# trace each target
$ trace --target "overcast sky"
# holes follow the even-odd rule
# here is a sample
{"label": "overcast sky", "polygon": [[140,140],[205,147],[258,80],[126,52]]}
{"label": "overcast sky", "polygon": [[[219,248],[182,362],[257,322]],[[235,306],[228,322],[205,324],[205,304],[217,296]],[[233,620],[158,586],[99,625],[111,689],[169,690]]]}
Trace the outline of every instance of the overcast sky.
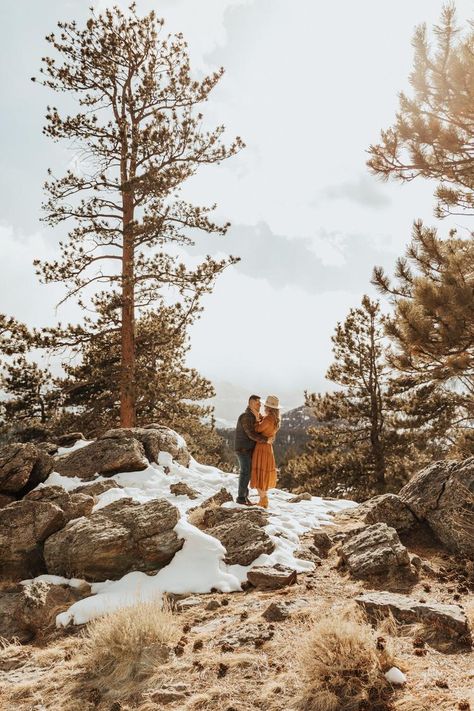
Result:
{"label": "overcast sky", "polygon": [[[337,322],[344,319],[350,307],[358,305],[363,293],[375,294],[369,282],[374,264],[384,265],[389,271],[409,240],[413,220],[420,217],[446,235],[450,223],[433,218],[433,185],[422,181],[406,185],[378,183],[366,170],[367,148],[393,120],[397,106],[397,91],[408,89],[408,76],[412,63],[411,39],[415,25],[425,21],[431,26],[439,19],[441,0],[384,1],[250,0],[137,0],[140,13],[155,9],[170,31],[182,31],[188,41],[192,64],[199,75],[223,65],[227,71],[205,108],[208,121],[225,124],[229,140],[238,133],[246,142],[246,149],[219,167],[206,168],[186,186],[186,196],[202,204],[218,203],[218,216],[233,223],[229,237],[199,240],[193,254],[237,254],[243,260],[221,277],[213,294],[205,298],[206,311],[192,331],[192,350],[188,362],[214,381],[226,381],[250,390],[283,393],[292,405],[306,389],[327,389],[323,376],[331,359],[331,335]],[[32,258],[56,254],[58,234],[39,222],[42,185],[48,167],[64,171],[73,157],[67,147],[52,143],[41,134],[46,103],[61,106],[61,98],[30,82],[48,48],[43,36],[54,29],[57,19],[85,19],[90,0],[3,0],[1,4],[1,62],[3,77],[0,104],[2,150],[0,154],[0,207],[1,311],[36,325],[75,319],[74,305],[54,309],[63,292],[60,286],[40,286],[33,273]],[[471,0],[457,1],[459,23],[473,16]],[[109,3],[102,0],[93,4],[101,10]]]}

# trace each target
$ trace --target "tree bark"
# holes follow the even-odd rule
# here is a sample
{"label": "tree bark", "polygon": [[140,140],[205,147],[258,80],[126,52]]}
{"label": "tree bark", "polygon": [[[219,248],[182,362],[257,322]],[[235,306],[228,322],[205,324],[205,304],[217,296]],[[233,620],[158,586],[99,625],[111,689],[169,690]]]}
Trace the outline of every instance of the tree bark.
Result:
{"label": "tree bark", "polygon": [[123,193],[123,248],[122,271],[122,318],[121,341],[121,376],[120,399],[120,426],[125,427],[134,427],[136,418],[135,393],[135,341],[134,266],[134,239],[131,224],[133,217],[133,199],[131,193],[127,191]]}

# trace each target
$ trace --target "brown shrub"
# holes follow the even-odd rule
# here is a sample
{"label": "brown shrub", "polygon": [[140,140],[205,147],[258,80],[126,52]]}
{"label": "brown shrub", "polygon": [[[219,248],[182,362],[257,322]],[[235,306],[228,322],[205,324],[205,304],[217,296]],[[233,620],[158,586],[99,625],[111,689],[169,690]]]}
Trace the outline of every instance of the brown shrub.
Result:
{"label": "brown shrub", "polygon": [[137,685],[146,680],[164,663],[169,659],[171,648],[180,636],[171,611],[158,602],[142,602],[96,619],[88,626],[83,643],[80,665],[95,687],[104,693],[113,688],[117,695],[126,695],[133,690],[137,690]]}
{"label": "brown shrub", "polygon": [[300,704],[301,711],[353,711],[359,708],[376,711],[386,709],[386,700],[390,691],[390,687],[383,674],[394,664],[388,644],[377,644],[377,632],[370,627],[361,614],[354,611],[344,613],[340,611],[330,611],[312,624],[302,641],[300,660],[300,669],[302,685]]}

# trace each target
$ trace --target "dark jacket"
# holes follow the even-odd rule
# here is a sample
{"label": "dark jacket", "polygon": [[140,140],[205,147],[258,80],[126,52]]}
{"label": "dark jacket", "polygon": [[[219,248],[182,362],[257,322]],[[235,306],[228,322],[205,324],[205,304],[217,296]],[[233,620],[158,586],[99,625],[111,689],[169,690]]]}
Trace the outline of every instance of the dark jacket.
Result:
{"label": "dark jacket", "polygon": [[238,419],[235,434],[235,443],[234,447],[235,451],[251,451],[254,449],[256,442],[268,442],[268,438],[256,432],[255,431],[256,417],[248,406],[244,413],[241,414]]}

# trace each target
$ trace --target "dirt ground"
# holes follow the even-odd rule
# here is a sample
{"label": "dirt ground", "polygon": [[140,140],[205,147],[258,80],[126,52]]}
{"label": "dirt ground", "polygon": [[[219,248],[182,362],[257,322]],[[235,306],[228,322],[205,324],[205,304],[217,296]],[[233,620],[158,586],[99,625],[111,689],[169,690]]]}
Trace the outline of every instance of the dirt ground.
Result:
{"label": "dirt ground", "polygon": [[[303,638],[313,621],[333,610],[347,610],[357,595],[368,590],[383,589],[407,593],[419,600],[462,604],[474,622],[473,588],[467,583],[460,562],[439,548],[422,529],[403,539],[410,552],[419,555],[425,564],[416,583],[401,580],[384,583],[356,581],[339,567],[335,548],[312,572],[299,575],[296,584],[278,591],[262,592],[251,588],[239,593],[201,595],[197,604],[173,613],[181,636],[168,661],[145,678],[138,677],[121,689],[99,689],[95,680],[81,666],[82,629],[54,630],[41,641],[25,646],[6,644],[0,650],[0,709],[7,711],[107,711],[150,710],[189,711],[203,709],[215,711],[279,711],[301,708],[301,663],[299,654]],[[420,641],[417,627],[387,625],[383,633],[392,642],[398,667],[408,676],[406,686],[394,690],[391,700],[393,711],[474,710],[474,653],[464,650],[447,653]],[[286,602],[290,615],[282,621],[269,622],[261,615],[272,602]],[[309,534],[303,544],[306,549],[312,538]]]}

